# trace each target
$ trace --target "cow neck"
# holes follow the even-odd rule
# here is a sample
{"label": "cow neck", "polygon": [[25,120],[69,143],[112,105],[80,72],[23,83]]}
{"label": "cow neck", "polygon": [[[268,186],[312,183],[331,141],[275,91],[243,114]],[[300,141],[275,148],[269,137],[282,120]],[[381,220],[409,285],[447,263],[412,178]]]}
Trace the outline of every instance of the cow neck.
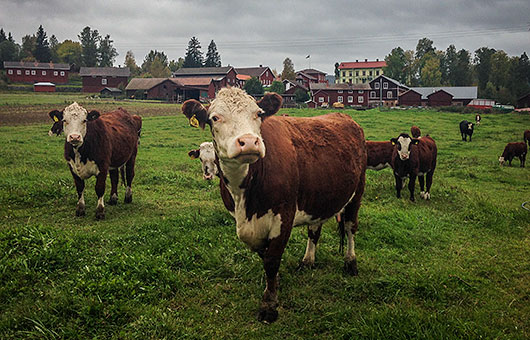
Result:
{"label": "cow neck", "polygon": [[249,172],[250,164],[242,164],[236,161],[232,160],[225,160],[219,159],[219,164],[223,175],[227,180],[226,186],[235,200],[242,197],[244,190],[240,187],[243,183]]}

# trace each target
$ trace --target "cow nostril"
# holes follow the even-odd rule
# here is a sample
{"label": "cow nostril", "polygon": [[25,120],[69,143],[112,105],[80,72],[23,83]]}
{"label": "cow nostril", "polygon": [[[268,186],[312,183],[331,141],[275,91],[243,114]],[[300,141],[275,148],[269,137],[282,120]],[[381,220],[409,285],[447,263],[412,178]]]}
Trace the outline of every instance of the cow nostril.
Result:
{"label": "cow nostril", "polygon": [[241,140],[238,140],[238,142],[240,146],[244,146],[245,144],[245,142]]}
{"label": "cow nostril", "polygon": [[257,145],[258,147],[258,140],[256,139],[254,143],[256,147]]}

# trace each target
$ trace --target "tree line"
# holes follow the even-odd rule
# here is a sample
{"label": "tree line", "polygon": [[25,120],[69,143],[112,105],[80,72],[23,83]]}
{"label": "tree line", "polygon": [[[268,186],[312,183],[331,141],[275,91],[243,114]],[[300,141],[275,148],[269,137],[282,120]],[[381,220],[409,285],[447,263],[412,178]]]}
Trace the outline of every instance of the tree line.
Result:
{"label": "tree line", "polygon": [[461,86],[478,86],[478,97],[492,99],[504,104],[515,104],[517,99],[530,92],[530,61],[525,51],[519,56],[509,56],[502,50],[486,47],[482,47],[476,50],[473,57],[470,52],[464,49],[457,50],[452,44],[444,51],[436,49],[432,40],[425,38],[419,40],[415,50],[404,50],[400,47],[394,48],[385,58],[387,66],[383,70],[385,75],[406,85],[416,87]]}

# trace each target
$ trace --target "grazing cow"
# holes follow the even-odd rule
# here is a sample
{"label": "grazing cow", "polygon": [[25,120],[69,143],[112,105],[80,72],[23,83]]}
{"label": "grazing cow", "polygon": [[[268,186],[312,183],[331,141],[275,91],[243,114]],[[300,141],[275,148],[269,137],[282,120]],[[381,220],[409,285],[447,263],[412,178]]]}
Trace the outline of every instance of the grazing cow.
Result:
{"label": "grazing cow", "polygon": [[[409,182],[410,200],[414,202],[414,190],[416,177],[418,177],[421,191],[419,196],[426,200],[430,199],[430,190],[432,183],[433,174],[436,168],[437,150],[435,141],[428,135],[419,139],[413,139],[407,134],[401,133],[398,138],[392,138],[391,141],[395,146],[392,157],[392,167],[394,171],[397,195],[397,199],[401,197],[401,190],[403,186],[403,180],[409,176]],[[424,175],[426,175],[426,189],[424,192]]]}
{"label": "grazing cow", "polygon": [[505,161],[508,161],[510,167],[512,160],[516,157],[518,157],[520,161],[520,167],[525,167],[525,160],[527,152],[527,147],[526,143],[522,142],[513,142],[507,144],[504,149],[503,154],[499,157],[499,161],[500,165],[504,165]]}
{"label": "grazing cow", "polygon": [[385,168],[391,165],[394,147],[391,142],[387,141],[366,141],[367,159],[367,169],[376,170],[380,170]]}
{"label": "grazing cow", "polygon": [[357,216],[365,186],[366,152],[363,129],[347,115],[336,113],[310,118],[272,116],[281,108],[282,100],[278,94],[268,93],[258,102],[239,88],[225,88],[220,90],[208,110],[195,100],[187,100],[181,108],[190,121],[190,125],[204,128],[207,123],[210,127],[220,167],[220,183],[223,202],[236,219],[237,236],[262,258],[266,277],[266,287],[259,310],[258,320],[271,323],[277,319],[279,266],[293,226],[308,224],[308,243],[302,264],[311,266],[314,262],[316,246],[323,222],[340,212],[348,243],[345,258],[345,269],[353,274],[358,274],[354,246],[354,235],[358,226]]}
{"label": "grazing cow", "polygon": [[481,116],[480,114],[476,114],[475,119],[475,123],[476,125],[480,125],[481,120]]}
{"label": "grazing cow", "polygon": [[216,160],[215,150],[212,142],[204,142],[200,144],[199,149],[195,149],[188,152],[188,155],[193,159],[199,158],[201,162],[202,167],[203,177],[206,180],[211,180],[216,175],[218,175],[218,171],[217,167]]}
{"label": "grazing cow", "polygon": [[412,137],[415,138],[419,138],[421,136],[421,132],[420,128],[416,126],[412,126],[410,130],[411,132]]}
{"label": "grazing cow", "polygon": [[525,130],[524,133],[523,138],[525,143],[527,143],[530,148],[530,130]]}
{"label": "grazing cow", "polygon": [[469,140],[471,143],[471,140],[474,128],[474,124],[467,121],[468,120],[462,120],[464,121],[460,122],[460,130],[462,138],[463,141],[467,141],[467,136],[469,136]]}
{"label": "grazing cow", "polygon": [[85,185],[84,180],[96,175],[96,182],[95,189],[98,199],[96,214],[96,219],[103,219],[105,215],[103,198],[107,173],[111,176],[111,195],[109,205],[117,204],[118,169],[123,169],[125,165],[127,191],[125,195],[125,203],[132,203],[132,193],[131,186],[134,175],[134,168],[141,125],[141,116],[132,116],[122,108],[101,115],[98,111],[88,111],[75,102],[61,111],[55,110],[49,113],[50,117],[55,120],[62,121],[66,138],[64,146],[64,155],[74,179],[78,195],[78,201],[76,211],[76,216],[85,216],[84,189]]}

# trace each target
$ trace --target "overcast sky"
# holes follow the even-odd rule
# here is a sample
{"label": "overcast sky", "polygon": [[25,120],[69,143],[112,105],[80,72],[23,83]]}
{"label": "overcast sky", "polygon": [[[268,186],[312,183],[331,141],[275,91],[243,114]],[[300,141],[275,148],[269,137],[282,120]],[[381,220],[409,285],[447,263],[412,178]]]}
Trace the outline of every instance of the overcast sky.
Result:
{"label": "overcast sky", "polygon": [[281,72],[285,57],[291,58],[297,70],[310,67],[332,74],[335,62],[383,59],[395,47],[414,49],[419,39],[425,37],[433,40],[437,49],[444,50],[451,44],[472,52],[483,46],[503,50],[511,56],[520,55],[524,52],[530,53],[530,0],[481,1],[477,0],[423,0],[411,1],[269,0],[258,1],[232,0],[213,1],[199,0],[186,1],[154,0],[149,1],[77,0],[0,0],[0,27],[12,34],[18,44],[23,35],[35,33],[41,23],[49,38],[53,33],[61,43],[65,39],[78,41],[78,35],[86,25],[98,30],[102,36],[109,34],[119,54],[114,65],[123,65],[126,52],[132,50],[139,66],[151,48],[165,52],[170,60],[184,57],[187,45],[193,35],[199,39],[204,55],[211,40],[215,41],[223,66],[250,67],[262,64]]}

